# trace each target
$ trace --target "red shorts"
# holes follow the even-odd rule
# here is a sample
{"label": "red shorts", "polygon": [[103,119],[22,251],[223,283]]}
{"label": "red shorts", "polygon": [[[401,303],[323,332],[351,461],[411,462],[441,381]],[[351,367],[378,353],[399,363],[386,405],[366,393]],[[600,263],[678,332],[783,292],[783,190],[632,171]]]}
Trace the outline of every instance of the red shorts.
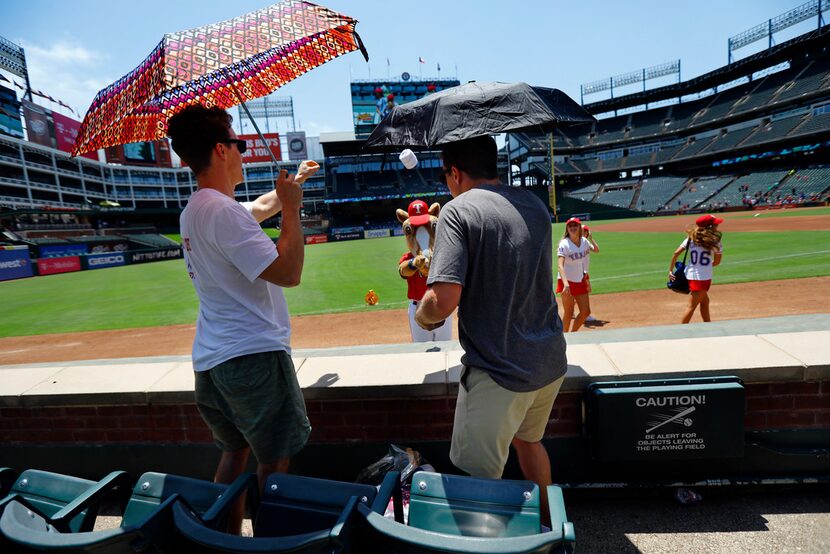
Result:
{"label": "red shorts", "polygon": [[[573,296],[581,295],[588,293],[588,279],[586,275],[581,282],[570,282],[570,291]],[[560,277],[557,281],[557,285],[556,292],[561,293],[564,289],[564,283]]]}
{"label": "red shorts", "polygon": [[711,284],[711,279],[709,280],[688,280],[689,284],[690,291],[709,291]]}

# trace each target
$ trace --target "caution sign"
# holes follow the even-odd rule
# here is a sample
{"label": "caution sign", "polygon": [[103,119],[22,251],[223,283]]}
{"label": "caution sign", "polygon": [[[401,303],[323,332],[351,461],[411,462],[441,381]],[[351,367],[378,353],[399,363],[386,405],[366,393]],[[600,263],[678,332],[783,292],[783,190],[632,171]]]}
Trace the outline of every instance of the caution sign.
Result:
{"label": "caution sign", "polygon": [[586,420],[596,456],[603,460],[652,460],[718,458],[739,457],[743,455],[745,402],[742,382],[736,377],[715,377],[710,378],[681,379],[650,381],[592,383],[586,392]]}

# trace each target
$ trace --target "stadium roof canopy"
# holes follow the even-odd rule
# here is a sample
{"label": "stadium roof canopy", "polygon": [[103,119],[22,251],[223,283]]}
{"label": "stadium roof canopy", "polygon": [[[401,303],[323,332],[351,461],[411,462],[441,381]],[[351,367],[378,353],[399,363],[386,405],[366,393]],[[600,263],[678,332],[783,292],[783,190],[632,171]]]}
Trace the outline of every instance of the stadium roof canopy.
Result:
{"label": "stadium roof canopy", "polygon": [[653,89],[583,105],[586,110],[595,115],[698,93],[752,74],[784,62],[802,58],[809,58],[818,52],[825,53],[830,45],[830,23],[820,28],[777,45],[690,80]]}

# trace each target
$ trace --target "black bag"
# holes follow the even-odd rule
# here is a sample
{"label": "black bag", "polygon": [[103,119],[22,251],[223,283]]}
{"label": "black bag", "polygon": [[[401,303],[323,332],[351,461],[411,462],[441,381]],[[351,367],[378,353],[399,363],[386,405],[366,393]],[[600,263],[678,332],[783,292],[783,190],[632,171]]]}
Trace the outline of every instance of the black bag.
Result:
{"label": "black bag", "polygon": [[684,255],[683,260],[675,262],[675,268],[673,272],[675,279],[667,281],[667,287],[674,292],[685,294],[690,294],[690,289],[688,280],[685,274],[685,262],[690,248],[691,240],[687,238],[687,244]]}

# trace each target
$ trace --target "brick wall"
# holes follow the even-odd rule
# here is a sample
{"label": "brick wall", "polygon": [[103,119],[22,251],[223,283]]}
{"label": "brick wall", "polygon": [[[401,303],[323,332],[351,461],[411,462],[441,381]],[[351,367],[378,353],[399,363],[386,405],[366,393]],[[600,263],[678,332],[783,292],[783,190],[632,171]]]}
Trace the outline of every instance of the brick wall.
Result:
{"label": "brick wall", "polygon": [[[0,408],[0,443],[5,445],[146,443],[153,444],[201,444],[213,441],[194,404],[170,405]],[[393,399],[308,400],[307,407],[313,429],[311,443],[376,442],[435,440],[450,440],[455,404],[455,397],[409,398]],[[825,381],[761,384],[746,384],[747,409],[745,423],[747,430],[830,428],[830,380]],[[562,392],[557,399],[546,430],[547,437],[579,436],[582,423],[581,392]]]}

